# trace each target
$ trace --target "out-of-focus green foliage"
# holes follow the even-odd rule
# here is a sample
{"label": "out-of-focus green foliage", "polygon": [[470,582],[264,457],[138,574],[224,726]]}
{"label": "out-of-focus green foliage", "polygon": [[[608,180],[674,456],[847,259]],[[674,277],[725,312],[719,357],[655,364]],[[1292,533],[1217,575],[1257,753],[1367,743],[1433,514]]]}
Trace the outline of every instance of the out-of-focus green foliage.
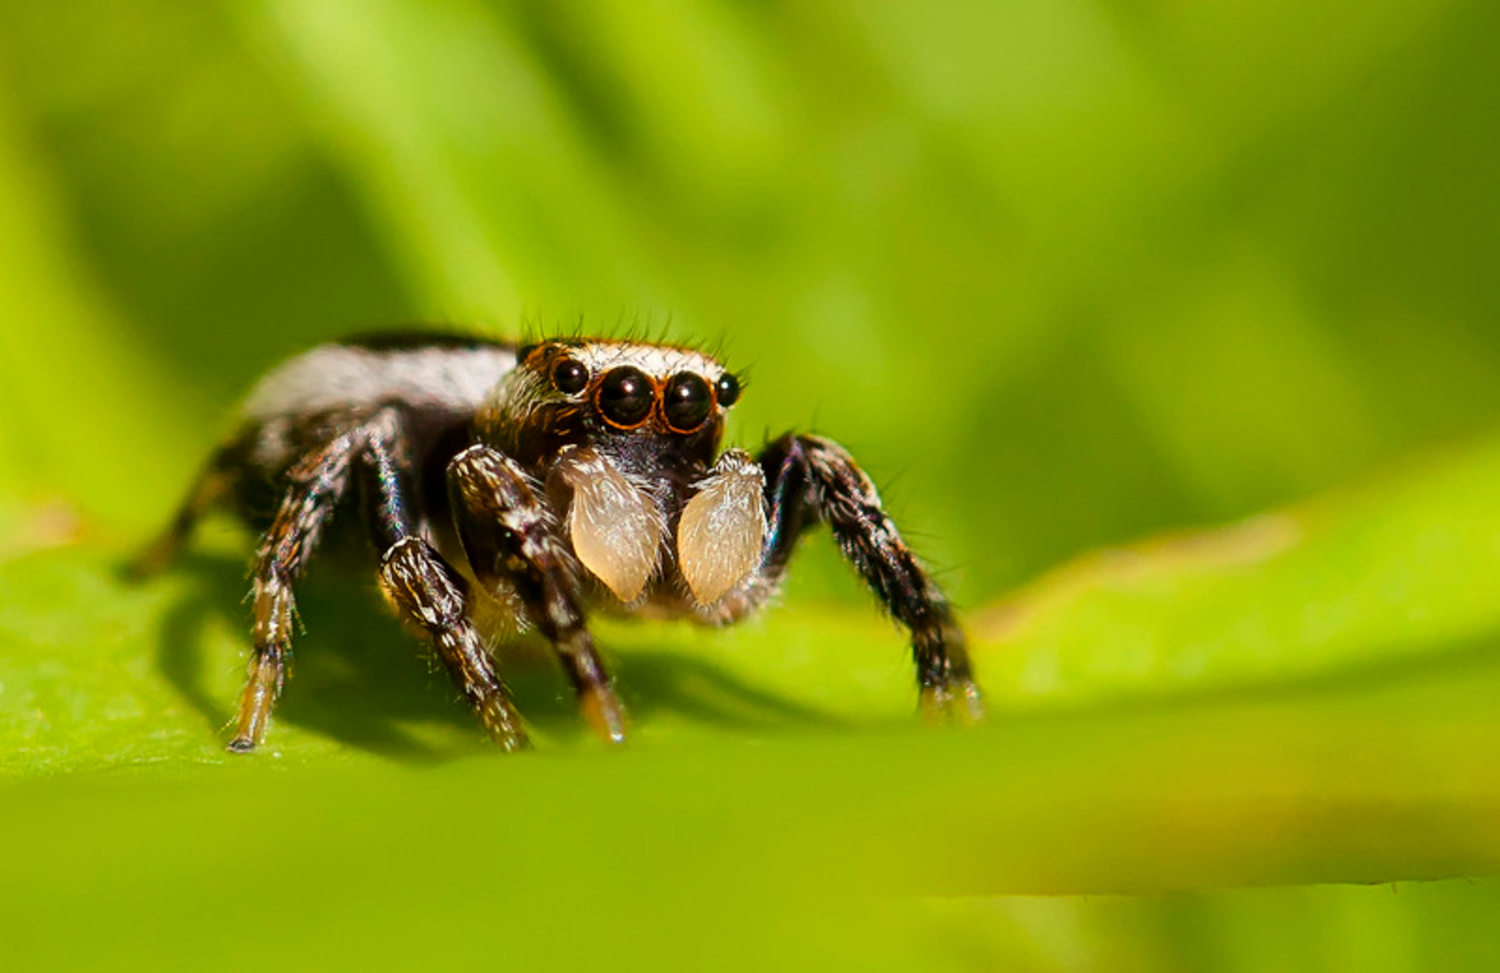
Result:
{"label": "out-of-focus green foliage", "polygon": [[[1500,64],[1492,55],[1500,9],[1476,0],[1329,2],[576,3],[385,0],[0,5],[0,770],[4,775],[0,958],[7,967],[56,966],[63,945],[88,965],[251,967],[459,961],[559,967],[612,958],[643,966],[1285,970],[1493,967],[1493,882],[1207,891],[1249,884],[1438,878],[1495,872],[1500,612],[1500,276]],[[995,713],[981,732],[925,735],[912,726],[908,661],[827,544],[809,544],[781,609],[733,633],[613,626],[604,630],[639,731],[632,753],[596,754],[553,671],[522,659],[516,685],[543,752],[498,760],[361,583],[314,572],[298,669],[266,755],[231,762],[219,749],[243,651],[242,536],[219,524],[174,575],[138,589],[117,581],[119,558],[163,520],[252,377],[282,355],[343,332],[410,320],[482,321],[499,331],[644,327],[714,344],[754,379],[735,421],[739,441],[810,424],[852,446],[967,613]]]}

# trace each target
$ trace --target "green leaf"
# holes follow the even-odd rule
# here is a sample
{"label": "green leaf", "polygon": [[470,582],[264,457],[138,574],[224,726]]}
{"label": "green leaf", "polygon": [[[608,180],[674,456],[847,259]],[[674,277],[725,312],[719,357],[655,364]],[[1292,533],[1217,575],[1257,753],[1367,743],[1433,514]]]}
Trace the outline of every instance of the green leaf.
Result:
{"label": "green leaf", "polygon": [[[1497,669],[1494,604],[1482,582],[1500,526],[1481,499],[1500,481],[1495,449],[1481,449],[1374,488],[1240,528],[1097,559],[1038,586],[1018,607],[977,615],[975,660],[996,712],[985,730],[918,734],[910,678],[899,635],[868,612],[797,603],[726,633],[652,625],[603,627],[639,730],[629,753],[603,758],[632,765],[612,815],[654,793],[730,792],[739,825],[781,819],[820,786],[824,805],[809,813],[859,822],[839,840],[887,841],[880,876],[907,890],[1010,892],[1092,891],[1304,880],[1373,881],[1488,872],[1495,862],[1482,819],[1494,797],[1485,769],[1500,722],[1490,716]],[[167,579],[136,588],[117,581],[111,559],[77,546],[12,558],[0,571],[10,603],[0,618],[0,635],[16,650],[0,679],[10,700],[5,767],[13,774],[156,767],[171,777],[200,775],[202,765],[344,767],[354,781],[391,773],[381,757],[425,763],[483,751],[477,730],[443,681],[427,672],[366,586],[350,586],[329,567],[308,586],[296,674],[265,755],[246,760],[222,753],[217,728],[232,710],[242,645],[237,558],[200,553]],[[546,754],[594,751],[545,652],[510,659],[522,708],[540,729],[539,774],[561,786],[577,769]],[[964,837],[946,853],[918,844],[892,856],[917,809],[940,831]],[[1064,841],[1031,847],[1020,861],[1005,835],[1073,817]],[[1171,847],[1172,812],[1192,805],[1204,818],[1197,845]],[[1278,856],[1271,856],[1241,816],[1276,824]],[[1425,618],[1449,619],[1451,637],[1420,639],[1411,627]],[[1134,855],[1100,855],[1119,829],[1134,833]],[[1309,817],[1304,801],[1329,802],[1339,813]],[[1327,633],[1322,640],[1283,634],[1290,625]],[[1061,675],[1039,692],[1033,666]],[[1162,716],[1120,703],[1154,698]],[[1234,619],[1239,611],[1251,620],[1216,628],[1204,619]],[[993,629],[1009,616],[1012,628],[1002,640]],[[849,874],[846,857],[828,867]]]}
{"label": "green leaf", "polygon": [[995,691],[1018,707],[1088,702],[1117,696],[1234,689],[1281,682],[1315,683],[1358,670],[1395,670],[1451,655],[1482,655],[1492,651],[1500,617],[1500,516],[1494,501],[1500,486],[1500,441],[1438,455],[1370,483],[1216,530],[1168,536],[1137,545],[1103,550],[1045,575],[1005,602],[974,616],[978,638],[999,647],[988,670]]}
{"label": "green leaf", "polygon": [[[0,6],[0,788],[0,953],[6,968],[380,966],[1134,969],[1492,969],[1495,880],[1323,888],[1319,885],[1494,874],[1497,740],[1500,340],[1496,338],[1493,5],[1382,0],[1353,20],[1338,5],[864,4],[417,3],[180,5],[146,0],[124,7]],[[245,535],[219,522],[176,570],[139,588],[119,581],[119,563],[161,521],[255,373],[330,334],[406,319],[488,319],[503,331],[663,319],[693,341],[726,336],[731,363],[756,367],[735,440],[812,424],[852,446],[966,612],[992,719],[970,732],[918,726],[908,649],[822,540],[803,550],[782,606],[733,631],[610,623],[599,632],[635,721],[631,747],[603,753],[545,651],[523,645],[505,660],[539,749],[515,760],[493,755],[451,687],[384,613],[365,565],[318,561],[301,597],[307,630],[266,751],[244,759],[222,750],[246,652]],[[1129,544],[1185,524],[1230,526]]]}

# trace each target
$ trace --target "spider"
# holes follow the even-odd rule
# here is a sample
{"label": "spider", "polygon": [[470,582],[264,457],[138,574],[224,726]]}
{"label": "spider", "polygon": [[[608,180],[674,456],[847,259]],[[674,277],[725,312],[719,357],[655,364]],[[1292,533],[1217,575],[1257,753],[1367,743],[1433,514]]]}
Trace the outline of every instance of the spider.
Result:
{"label": "spider", "polygon": [[[241,409],[239,430],[215,451],[169,527],[135,565],[142,574],[166,566],[202,515],[221,502],[235,505],[250,524],[264,529],[252,565],[253,644],[230,751],[250,752],[263,742],[288,672],[294,629],[296,586],[336,511],[362,508],[379,557],[379,588],[398,616],[424,636],[502,751],[528,747],[526,730],[487,648],[487,638],[534,627],[549,642],[574,686],[588,723],[603,740],[620,744],[627,736],[626,714],[587,626],[588,610],[724,625],[745,617],[774,595],[801,534],[818,521],[829,526],[843,553],[895,619],[910,632],[922,710],[935,717],[977,722],[984,714],[960,630],[944,595],[914,557],[880,503],[875,487],[845,450],[826,438],[788,433],[753,457],[741,448],[719,452],[726,413],[741,396],[741,381],[711,356],[684,347],[601,338],[548,339],[522,346],[470,335],[385,334],[318,346],[274,368],[254,387]],[[252,512],[275,508],[269,520]]]}

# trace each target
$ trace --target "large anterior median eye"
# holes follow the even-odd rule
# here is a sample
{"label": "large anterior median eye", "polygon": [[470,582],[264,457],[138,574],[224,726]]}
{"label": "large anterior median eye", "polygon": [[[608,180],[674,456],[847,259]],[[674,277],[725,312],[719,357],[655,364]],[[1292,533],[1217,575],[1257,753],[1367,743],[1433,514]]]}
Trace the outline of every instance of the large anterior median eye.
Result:
{"label": "large anterior median eye", "polygon": [[654,393],[651,381],[644,373],[633,367],[621,366],[606,373],[598,389],[596,402],[601,414],[612,425],[628,429],[641,425],[650,415],[654,402]]}
{"label": "large anterior median eye", "polygon": [[670,428],[677,432],[688,433],[697,430],[708,417],[713,405],[713,394],[706,380],[690,371],[675,374],[669,381],[664,392],[663,412]]}

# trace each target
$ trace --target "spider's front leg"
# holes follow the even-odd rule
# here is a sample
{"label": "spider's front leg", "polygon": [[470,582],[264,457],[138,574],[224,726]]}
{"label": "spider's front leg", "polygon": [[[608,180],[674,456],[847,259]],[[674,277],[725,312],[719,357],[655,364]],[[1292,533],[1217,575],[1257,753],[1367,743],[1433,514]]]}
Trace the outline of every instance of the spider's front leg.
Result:
{"label": "spider's front leg", "polygon": [[586,626],[574,561],[551,516],[525,471],[504,453],[487,445],[472,445],[449,464],[448,477],[456,525],[470,566],[478,580],[492,590],[508,584],[522,600],[532,623],[551,642],[576,689],[586,718],[600,737],[613,744],[626,741],[626,715]]}
{"label": "spider's front leg", "polygon": [[984,718],[983,696],[973,679],[962,632],[943,593],[918,562],[881,506],[875,487],[846,451],[831,440],[805,435],[787,435],[766,447],[759,460],[766,477],[766,497],[771,510],[771,525],[762,571],[770,581],[780,577],[801,533],[815,522],[827,523],[843,553],[887,609],[910,632],[923,712],[932,717],[950,717],[973,723]]}

